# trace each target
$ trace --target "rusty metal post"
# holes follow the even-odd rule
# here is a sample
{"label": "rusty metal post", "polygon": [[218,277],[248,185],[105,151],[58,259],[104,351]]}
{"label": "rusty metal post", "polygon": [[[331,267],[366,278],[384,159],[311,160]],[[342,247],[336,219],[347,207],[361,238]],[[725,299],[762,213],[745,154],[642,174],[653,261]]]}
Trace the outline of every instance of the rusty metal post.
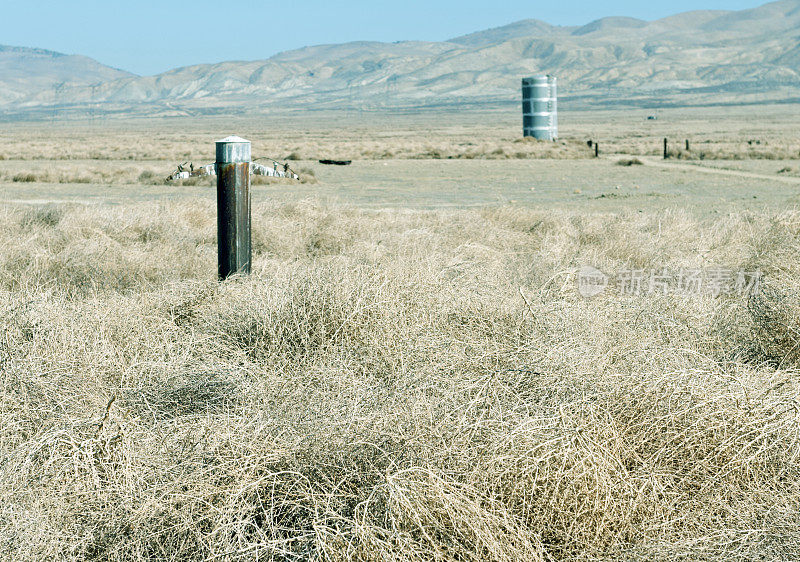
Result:
{"label": "rusty metal post", "polygon": [[251,206],[250,183],[251,142],[236,136],[231,136],[216,142],[217,201],[218,217],[218,274],[221,281],[236,273],[249,274],[251,270]]}

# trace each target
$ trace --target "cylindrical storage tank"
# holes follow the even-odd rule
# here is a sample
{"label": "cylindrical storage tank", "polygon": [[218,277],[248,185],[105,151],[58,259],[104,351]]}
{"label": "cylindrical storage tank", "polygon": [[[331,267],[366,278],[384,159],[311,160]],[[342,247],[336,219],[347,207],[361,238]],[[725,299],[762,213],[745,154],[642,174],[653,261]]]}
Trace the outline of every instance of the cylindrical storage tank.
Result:
{"label": "cylindrical storage tank", "polygon": [[557,114],[557,84],[555,76],[543,75],[522,79],[523,105],[523,133],[525,137],[532,137],[543,140],[554,140],[558,139]]}

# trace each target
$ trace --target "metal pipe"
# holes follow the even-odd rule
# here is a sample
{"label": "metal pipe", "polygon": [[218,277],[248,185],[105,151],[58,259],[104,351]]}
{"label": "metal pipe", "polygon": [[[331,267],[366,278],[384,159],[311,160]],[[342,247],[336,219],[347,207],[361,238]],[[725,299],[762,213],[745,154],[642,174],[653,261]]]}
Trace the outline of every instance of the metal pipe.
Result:
{"label": "metal pipe", "polygon": [[250,183],[251,142],[236,136],[231,136],[216,142],[217,199],[218,217],[218,279],[223,280],[234,274],[249,274],[251,270],[251,206]]}

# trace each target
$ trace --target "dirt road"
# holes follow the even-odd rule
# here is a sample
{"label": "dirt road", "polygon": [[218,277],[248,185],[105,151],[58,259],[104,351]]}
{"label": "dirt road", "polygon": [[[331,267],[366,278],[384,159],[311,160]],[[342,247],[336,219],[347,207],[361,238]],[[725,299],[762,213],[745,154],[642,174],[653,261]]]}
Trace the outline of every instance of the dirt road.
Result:
{"label": "dirt road", "polygon": [[736,170],[707,167],[700,164],[685,162],[666,161],[660,158],[654,157],[637,157],[648,166],[652,166],[677,170],[682,169],[691,172],[698,172],[711,174],[733,176],[733,177],[763,180],[776,181],[796,185],[800,185],[800,177],[784,176],[765,174],[761,174]]}

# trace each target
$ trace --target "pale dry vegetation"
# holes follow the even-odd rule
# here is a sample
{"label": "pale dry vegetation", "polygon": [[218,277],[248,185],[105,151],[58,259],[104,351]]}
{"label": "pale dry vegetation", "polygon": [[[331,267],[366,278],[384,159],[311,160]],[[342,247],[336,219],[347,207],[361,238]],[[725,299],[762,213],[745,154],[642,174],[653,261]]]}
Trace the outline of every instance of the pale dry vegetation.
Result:
{"label": "pale dry vegetation", "polygon": [[[206,186],[216,185],[216,178],[212,176],[199,176],[181,180],[168,181],[167,176],[175,169],[165,162],[160,167],[158,163],[148,162],[138,166],[117,162],[74,161],[70,162],[52,162],[46,163],[17,162],[5,171],[0,170],[0,182],[15,183],[83,184],[132,186],[141,185],[163,185],[168,183],[191,186],[199,185]],[[253,185],[308,183],[317,183],[315,171],[308,167],[302,167],[297,170],[300,180],[293,180],[286,178],[253,175],[250,180]]]}
{"label": "pale dry vegetation", "polygon": [[[557,144],[521,138],[521,117],[518,106],[489,111],[433,111],[416,115],[307,112],[245,117],[218,117],[136,120],[101,120],[97,121],[7,124],[0,136],[0,171],[15,169],[14,173],[42,175],[37,163],[53,162],[56,169],[44,178],[52,183],[61,178],[88,178],[93,181],[131,183],[145,170],[151,170],[161,178],[172,172],[177,164],[190,161],[199,166],[213,161],[213,141],[235,131],[253,142],[253,157],[266,159],[312,161],[323,159],[355,160],[506,159],[589,159],[595,155],[587,141],[599,142],[601,155],[662,156],[664,138],[669,138],[672,157],[690,160],[795,160],[800,158],[800,140],[797,136],[798,118],[795,106],[787,105],[722,108],[701,108],[664,111],[656,121],[644,120],[647,113],[634,110],[604,111],[572,111],[566,102],[560,115],[562,139]],[[86,167],[86,162],[93,162],[88,172],[61,174],[62,163]],[[690,150],[685,150],[684,140],[690,140]]]}
{"label": "pale dry vegetation", "polygon": [[616,161],[616,165],[626,167],[643,165],[644,164],[640,159],[636,158],[623,158],[625,159],[620,159]]}
{"label": "pale dry vegetation", "polygon": [[[253,141],[254,156],[284,160],[315,161],[321,159],[382,160],[392,159],[582,159],[594,157],[594,148],[588,146],[587,140],[598,140],[602,154],[615,153],[636,156],[659,156],[663,154],[663,138],[656,135],[640,135],[618,132],[597,136],[595,132],[582,136],[572,133],[557,142],[539,141],[478,126],[455,135],[451,130],[423,132],[418,130],[380,133],[371,132],[363,137],[320,132],[283,131],[280,136],[268,135],[261,131],[250,131],[246,136]],[[87,131],[83,142],[70,142],[56,133],[38,140],[21,142],[8,137],[0,152],[0,161],[57,161],[137,162],[166,161],[178,163],[191,160],[198,165],[206,164],[213,160],[213,133],[206,131],[170,134],[163,132],[143,143],[146,133],[130,133],[119,141],[120,133],[113,130],[105,134]],[[786,136],[767,136],[757,139],[748,138],[745,134],[733,137],[710,132],[703,137],[692,136],[689,150],[685,150],[684,138],[670,138],[669,157],[687,160],[790,160],[800,158],[800,141]]]}
{"label": "pale dry vegetation", "polygon": [[[280,161],[289,160],[315,161],[321,159],[376,160],[395,159],[568,159],[593,157],[593,153],[583,140],[570,139],[552,143],[519,136],[499,135],[482,130],[452,136],[447,132],[433,132],[427,134],[416,131],[401,133],[371,134],[365,137],[341,136],[316,132],[284,131],[277,137],[253,130],[247,136],[253,143],[254,157],[273,158]],[[24,141],[8,137],[0,153],[2,160],[29,162],[42,161],[97,161],[102,163],[140,161],[173,161],[177,164],[189,160],[200,166],[213,161],[213,133],[202,131],[189,134],[173,134],[163,133],[148,139],[146,132],[124,135],[116,131],[98,134],[92,130],[79,142],[70,142],[53,132],[44,138]]]}
{"label": "pale dry vegetation", "polygon": [[[749,138],[745,135],[734,137],[711,134],[702,138],[692,137],[689,144],[690,148],[686,150],[684,138],[669,138],[668,157],[683,160],[792,160],[800,157],[800,141],[792,137],[775,135],[760,139]],[[663,156],[663,138],[621,138],[615,140],[607,147],[618,153],[648,156]]]}
{"label": "pale dry vegetation", "polygon": [[800,143],[778,142],[771,145],[767,143],[762,144],[760,141],[756,144],[752,142],[728,143],[706,141],[703,145],[691,146],[689,150],[672,148],[668,149],[668,157],[684,160],[789,160],[800,158]]}
{"label": "pale dry vegetation", "polygon": [[[735,213],[702,220],[681,211],[605,214],[507,208],[469,211],[363,211],[308,202],[255,206],[254,275],[217,284],[214,208],[204,204],[0,207],[0,551],[13,560],[337,560],[391,561],[654,560],[786,560],[800,558],[800,383],[800,214]],[[574,270],[587,263],[608,271],[629,267],[761,267],[767,281],[754,297],[604,296],[585,301],[576,293]]]}
{"label": "pale dry vegetation", "polygon": [[542,141],[531,138],[490,138],[484,141],[479,138],[459,140],[434,136],[427,138],[423,135],[419,135],[415,138],[393,137],[365,142],[350,142],[334,143],[309,141],[293,146],[290,154],[285,157],[292,160],[314,160],[342,155],[352,159],[371,160],[400,159],[422,160],[457,159],[488,159],[492,160],[515,159],[563,159],[590,158],[594,154],[583,141],[571,139],[556,142]]}

